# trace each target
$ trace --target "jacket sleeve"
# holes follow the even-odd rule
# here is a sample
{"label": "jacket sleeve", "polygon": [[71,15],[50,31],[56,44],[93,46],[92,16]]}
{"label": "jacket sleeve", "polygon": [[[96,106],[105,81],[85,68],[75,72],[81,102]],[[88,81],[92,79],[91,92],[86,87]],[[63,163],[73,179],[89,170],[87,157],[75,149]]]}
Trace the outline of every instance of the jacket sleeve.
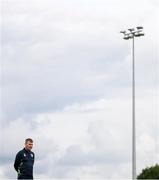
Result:
{"label": "jacket sleeve", "polygon": [[35,161],[35,154],[33,153],[34,158],[33,159],[33,165]]}
{"label": "jacket sleeve", "polygon": [[15,170],[18,171],[18,168],[21,162],[21,154],[19,153],[18,152],[15,159],[14,166]]}

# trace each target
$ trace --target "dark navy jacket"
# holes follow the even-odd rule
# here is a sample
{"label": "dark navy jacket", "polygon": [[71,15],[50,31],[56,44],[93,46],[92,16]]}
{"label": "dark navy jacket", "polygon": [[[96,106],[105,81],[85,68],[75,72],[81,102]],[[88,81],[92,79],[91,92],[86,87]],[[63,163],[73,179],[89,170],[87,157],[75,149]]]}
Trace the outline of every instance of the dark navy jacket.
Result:
{"label": "dark navy jacket", "polygon": [[33,168],[35,156],[33,152],[31,151],[29,151],[24,148],[24,149],[18,152],[15,159],[14,166],[14,167],[18,174],[18,179],[33,179]]}

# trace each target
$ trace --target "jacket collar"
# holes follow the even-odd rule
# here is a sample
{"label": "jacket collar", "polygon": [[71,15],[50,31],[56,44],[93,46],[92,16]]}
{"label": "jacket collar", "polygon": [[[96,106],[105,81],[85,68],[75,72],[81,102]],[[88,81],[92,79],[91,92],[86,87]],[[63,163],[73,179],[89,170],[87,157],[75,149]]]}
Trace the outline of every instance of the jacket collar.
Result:
{"label": "jacket collar", "polygon": [[31,152],[31,151],[24,148],[23,149],[24,151],[28,153]]}

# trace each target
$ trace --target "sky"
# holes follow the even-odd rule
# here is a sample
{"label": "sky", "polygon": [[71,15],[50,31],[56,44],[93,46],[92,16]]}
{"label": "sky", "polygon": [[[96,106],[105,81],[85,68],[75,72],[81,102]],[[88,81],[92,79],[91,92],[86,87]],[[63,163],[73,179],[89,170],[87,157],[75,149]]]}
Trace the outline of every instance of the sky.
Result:
{"label": "sky", "polygon": [[0,24],[1,34],[1,67],[0,71],[1,75],[0,129],[0,140],[1,144],[0,159],[0,179],[16,179],[16,173],[13,166],[16,153],[24,147],[24,140],[30,136],[34,141],[34,150],[36,157],[34,168],[34,177],[38,179],[111,179],[131,179],[132,128],[132,40],[125,41],[119,31],[143,25],[145,37],[135,38],[136,117],[137,175],[143,168],[159,163],[159,81],[159,25],[158,21],[159,13],[159,4],[158,0],[69,0],[0,0],[1,12]]}

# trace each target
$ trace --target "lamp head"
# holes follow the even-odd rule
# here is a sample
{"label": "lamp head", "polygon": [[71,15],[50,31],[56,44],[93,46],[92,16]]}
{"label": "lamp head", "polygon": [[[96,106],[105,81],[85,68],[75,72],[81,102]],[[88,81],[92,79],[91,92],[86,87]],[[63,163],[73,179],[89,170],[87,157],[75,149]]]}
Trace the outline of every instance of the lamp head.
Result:
{"label": "lamp head", "polygon": [[138,30],[142,30],[144,28],[142,26],[138,26],[137,28]]}
{"label": "lamp head", "polygon": [[131,29],[127,29],[131,32],[135,31],[135,29],[133,28],[129,28]]}
{"label": "lamp head", "polygon": [[129,40],[131,38],[128,36],[126,36],[122,39]]}
{"label": "lamp head", "polygon": [[125,31],[121,31],[119,32],[125,34],[127,32]]}

